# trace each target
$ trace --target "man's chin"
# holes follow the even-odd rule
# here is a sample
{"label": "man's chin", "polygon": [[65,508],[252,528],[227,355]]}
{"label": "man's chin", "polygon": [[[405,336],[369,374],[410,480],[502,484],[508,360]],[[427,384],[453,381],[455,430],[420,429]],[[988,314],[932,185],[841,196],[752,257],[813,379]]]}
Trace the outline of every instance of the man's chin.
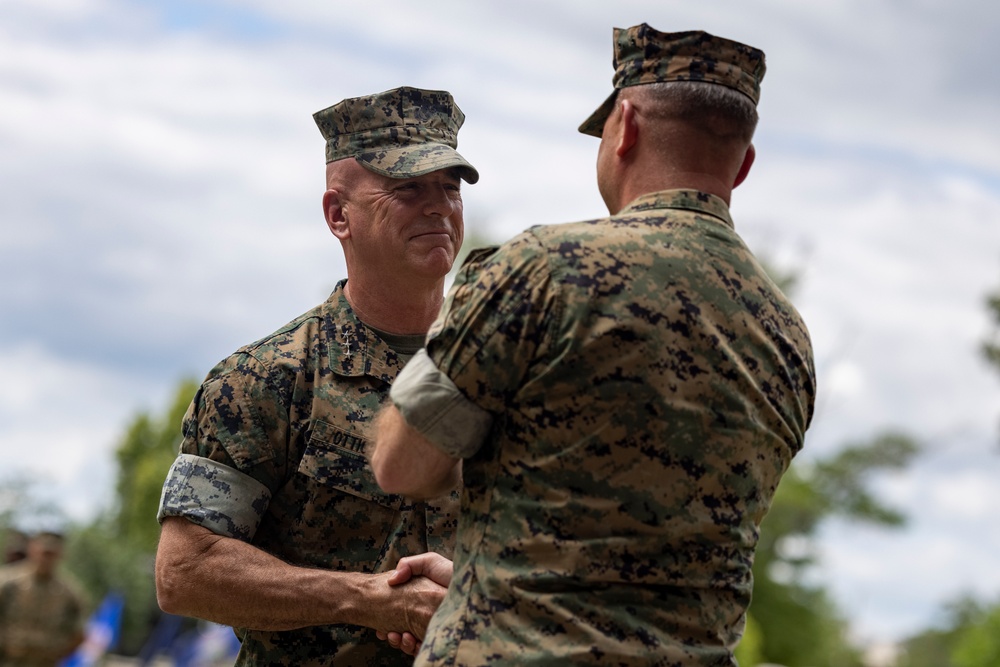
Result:
{"label": "man's chin", "polygon": [[454,254],[450,248],[444,248],[440,247],[433,249],[422,256],[419,261],[413,265],[414,270],[425,279],[432,280],[443,279],[451,270],[454,263]]}

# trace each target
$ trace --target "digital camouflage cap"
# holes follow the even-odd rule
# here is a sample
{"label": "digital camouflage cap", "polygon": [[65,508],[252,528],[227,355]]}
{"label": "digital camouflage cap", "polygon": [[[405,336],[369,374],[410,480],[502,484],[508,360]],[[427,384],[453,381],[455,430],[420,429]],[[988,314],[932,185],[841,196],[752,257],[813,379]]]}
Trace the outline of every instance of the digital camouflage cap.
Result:
{"label": "digital camouflage cap", "polygon": [[602,136],[604,124],[613,109],[618,90],[629,86],[672,81],[700,81],[722,85],[743,93],[757,105],[760,94],[760,84],[766,70],[764,53],[754,47],[699,31],[666,33],[658,31],[644,23],[627,29],[614,28],[614,91],[605,101],[578,129],[582,133],[598,137]]}
{"label": "digital camouflage cap", "polygon": [[478,182],[479,172],[456,151],[458,132],[466,117],[448,92],[426,90],[409,87],[402,87],[371,95],[346,99],[312,115],[326,142],[326,163],[351,157],[370,170],[392,178],[410,178],[453,166],[469,184]]}

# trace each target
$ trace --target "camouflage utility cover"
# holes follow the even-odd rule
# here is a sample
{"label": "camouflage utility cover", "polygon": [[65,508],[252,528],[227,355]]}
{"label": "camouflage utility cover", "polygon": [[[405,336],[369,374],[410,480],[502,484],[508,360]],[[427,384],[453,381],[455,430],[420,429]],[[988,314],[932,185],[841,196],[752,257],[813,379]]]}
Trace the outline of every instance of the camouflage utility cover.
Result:
{"label": "camouflage utility cover", "polygon": [[87,600],[76,583],[59,576],[37,578],[30,565],[20,565],[10,571],[0,584],[0,667],[55,667],[71,642],[82,635],[89,611]]}
{"label": "camouflage utility cover", "polygon": [[613,85],[614,91],[597,110],[580,126],[579,132],[601,138],[604,123],[613,109],[618,90],[629,86],[676,81],[698,81],[722,85],[744,94],[756,105],[760,97],[760,85],[766,70],[764,53],[753,47],[701,31],[693,31],[666,33],[658,31],[644,23],[627,29],[614,28]]}
{"label": "camouflage utility cover", "polygon": [[813,411],[815,380],[810,340],[802,319],[737,235],[724,201],[690,189],[645,194],[612,218],[530,229],[494,251],[474,255],[459,274],[428,340],[427,354],[468,400],[496,416],[484,444],[464,460],[464,485],[453,584],[431,623],[418,665],[735,665],[731,653],[743,630],[752,587],[751,568],[759,527],[783,472],[800,448]]}
{"label": "camouflage utility cover", "polygon": [[[195,397],[184,420],[181,454],[164,487],[160,516],[182,516],[216,532],[248,542],[292,564],[352,572],[376,573],[391,570],[401,557],[432,550],[450,557],[456,525],[457,497],[419,504],[381,492],[368,465],[369,425],[404,362],[382,339],[358,320],[345,299],[342,281],[327,301],[266,338],[242,348],[211,371]],[[341,624],[282,632],[236,630],[243,643],[237,665],[407,665],[412,660],[376,637],[373,629]],[[226,465],[257,481],[241,485],[235,472],[225,475]]]}
{"label": "camouflage utility cover", "polygon": [[446,168],[458,168],[462,178],[471,184],[477,183],[479,176],[477,170],[456,151],[459,131],[466,117],[448,92],[402,87],[373,95],[347,99],[314,114],[314,119],[326,142],[326,163],[353,157],[366,168],[392,178],[410,178]]}

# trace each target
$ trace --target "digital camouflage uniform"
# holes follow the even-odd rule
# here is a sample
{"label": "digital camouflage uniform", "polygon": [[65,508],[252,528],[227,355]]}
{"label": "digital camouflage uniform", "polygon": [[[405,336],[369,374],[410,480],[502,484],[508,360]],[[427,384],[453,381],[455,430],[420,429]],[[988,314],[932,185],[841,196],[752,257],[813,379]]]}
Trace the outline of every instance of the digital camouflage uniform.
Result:
{"label": "digital camouflage uniform", "polygon": [[83,594],[74,583],[60,576],[38,577],[30,565],[20,564],[5,572],[6,576],[0,586],[0,667],[54,667],[72,642],[83,632],[87,613],[87,603]]}
{"label": "digital camouflage uniform", "polygon": [[[256,343],[243,347],[210,371],[184,418],[182,450],[165,483],[159,518],[179,515],[217,533],[246,541],[292,564],[352,572],[376,573],[391,570],[401,557],[431,551],[451,556],[458,496],[416,504],[380,491],[366,459],[369,423],[405,361],[373,331],[358,320],[343,295],[343,280],[326,302]],[[340,624],[280,632],[236,630],[243,643],[237,665],[409,665],[412,659],[376,638],[373,629]]]}
{"label": "digital camouflage uniform", "polygon": [[[808,334],[801,319],[736,234],[724,201],[690,189],[646,194],[611,219],[533,228],[494,252],[475,254],[461,271],[425,353],[469,401],[495,416],[485,445],[474,451],[447,451],[464,459],[464,486],[453,586],[430,624],[419,664],[466,665],[590,664],[601,665],[728,665],[750,599],[752,559],[759,527],[779,479],[800,446],[813,409],[814,373]],[[420,416],[420,393],[410,393],[407,373],[391,395],[411,423],[434,422],[437,415]]]}
{"label": "digital camouflage uniform", "polygon": [[[463,494],[452,586],[429,626],[417,665],[592,665],[731,666],[752,594],[751,569],[759,528],[780,478],[801,446],[814,409],[815,375],[810,341],[804,322],[737,235],[725,200],[702,191],[679,189],[644,194],[609,219],[531,228],[499,248],[473,254],[458,276],[426,344],[395,383],[390,396],[407,421],[450,457],[463,458]],[[632,85],[648,74],[686,80],[692,73],[725,71],[725,63],[683,55],[687,68],[633,62],[668,52],[655,43],[664,36],[644,26],[617,32],[619,74]],[[695,51],[717,46],[702,33],[678,34]],[[731,69],[724,82],[747,83]]]}

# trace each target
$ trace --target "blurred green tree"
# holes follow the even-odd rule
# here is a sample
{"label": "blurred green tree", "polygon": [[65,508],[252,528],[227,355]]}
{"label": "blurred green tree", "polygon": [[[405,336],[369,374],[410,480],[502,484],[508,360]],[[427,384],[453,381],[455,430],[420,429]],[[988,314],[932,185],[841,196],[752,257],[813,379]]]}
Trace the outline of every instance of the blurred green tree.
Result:
{"label": "blurred green tree", "polygon": [[[861,655],[848,636],[848,625],[823,586],[808,583],[808,574],[816,568],[816,534],[821,524],[833,518],[892,527],[903,525],[905,518],[901,513],[882,504],[868,488],[871,477],[880,472],[905,468],[919,451],[916,442],[901,433],[888,432],[875,436],[868,442],[848,443],[831,456],[818,460],[796,459],[781,480],[768,514],[763,521],[753,569],[754,587],[745,639],[754,642],[753,655],[737,654],[741,665],[752,666],[764,662],[786,665],[811,665],[817,667],[856,667],[861,665]],[[765,252],[757,254],[761,263],[780,289],[792,298],[799,283],[799,270],[780,268]]]}
{"label": "blurred green tree", "polygon": [[[950,602],[944,608],[944,619],[940,627],[933,627],[923,631],[903,642],[903,653],[896,667],[958,667],[959,663],[952,659],[961,638],[984,619],[987,615],[986,607],[968,594]],[[971,663],[977,665],[991,665],[1000,663],[995,661]]]}
{"label": "blurred green tree", "polygon": [[734,653],[737,661],[740,666],[747,667],[751,667],[764,663],[764,657],[762,651],[762,636],[760,628],[753,616],[748,614],[746,621],[746,625],[743,636]]}
{"label": "blurred green tree", "polygon": [[118,467],[114,511],[116,518],[116,528],[129,543],[150,553],[155,553],[160,528],[155,519],[163,482],[170,466],[176,457],[181,436],[181,421],[198,387],[198,383],[189,379],[180,383],[164,415],[155,416],[145,413],[138,414],[130,423],[116,450]]}
{"label": "blurred green tree", "polygon": [[986,296],[985,304],[993,325],[993,329],[987,337],[982,343],[981,351],[985,359],[1000,371],[1000,288],[996,291]]}
{"label": "blurred green tree", "polygon": [[771,509],[763,523],[754,568],[755,583],[750,613],[760,630],[760,652],[765,661],[786,665],[814,665],[818,667],[845,667],[860,665],[860,655],[847,638],[847,625],[822,587],[807,584],[807,574],[815,565],[815,536],[820,525],[833,517],[891,527],[902,525],[905,518],[901,513],[882,504],[867,488],[870,478],[879,471],[904,469],[919,450],[909,437],[896,433],[884,433],[865,443],[850,443],[831,457],[814,461],[795,461],[779,485]]}
{"label": "blurred green tree", "polygon": [[955,667],[980,667],[1000,665],[1000,604],[995,604],[990,607],[980,609],[971,621],[964,624],[960,627],[955,638],[950,660]]}
{"label": "blurred green tree", "polygon": [[192,380],[183,380],[179,385],[169,406],[161,416],[140,411],[128,424],[116,449],[117,481],[112,506],[88,525],[72,532],[67,548],[67,566],[97,601],[110,591],[117,591],[125,597],[122,634],[119,652],[128,655],[138,653],[159,613],[156,602],[153,564],[160,528],[155,518],[163,481],[176,455],[181,436],[181,420],[199,385]]}
{"label": "blurred green tree", "polygon": [[992,323],[992,329],[982,342],[980,350],[984,359],[1000,373],[1000,287],[995,292],[988,294],[985,300],[987,311]]}
{"label": "blurred green tree", "polygon": [[[0,479],[0,532],[5,534],[7,530],[12,529],[29,532],[43,528],[60,530],[68,524],[68,518],[63,509],[50,499],[42,498],[38,490],[44,483],[34,475],[24,472],[9,472]],[[0,539],[6,539],[1,534]]]}

